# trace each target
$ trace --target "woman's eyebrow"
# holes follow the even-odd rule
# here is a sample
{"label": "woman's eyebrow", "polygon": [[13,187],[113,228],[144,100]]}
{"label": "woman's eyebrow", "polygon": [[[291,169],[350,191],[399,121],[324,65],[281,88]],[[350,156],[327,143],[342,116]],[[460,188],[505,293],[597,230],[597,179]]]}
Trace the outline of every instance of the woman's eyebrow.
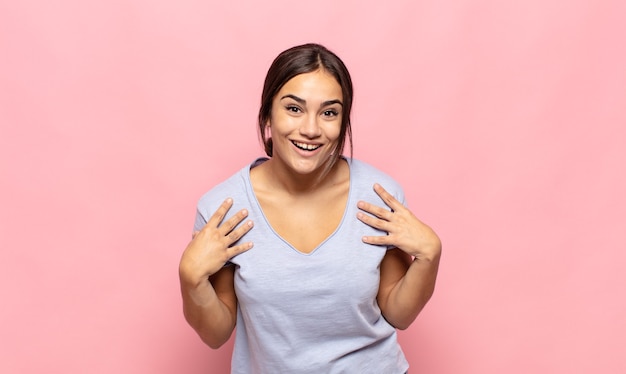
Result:
{"label": "woman's eyebrow", "polygon": [[343,103],[338,99],[334,99],[336,100],[332,100],[326,101],[322,103],[322,107],[329,106],[329,105],[338,104],[342,106],[343,106]]}
{"label": "woman's eyebrow", "polygon": [[281,97],[281,101],[282,100],[286,98],[290,98],[294,100],[299,103],[299,104],[304,105],[306,104],[306,100],[303,99],[292,94],[288,94]]}
{"label": "woman's eyebrow", "polygon": [[[292,94],[289,94],[282,96],[280,100],[282,100],[286,98],[290,98],[302,105],[306,105],[306,100]],[[336,99],[334,100],[330,100],[323,102],[321,106],[323,107],[335,104],[338,104],[343,106],[343,104],[340,99]]]}

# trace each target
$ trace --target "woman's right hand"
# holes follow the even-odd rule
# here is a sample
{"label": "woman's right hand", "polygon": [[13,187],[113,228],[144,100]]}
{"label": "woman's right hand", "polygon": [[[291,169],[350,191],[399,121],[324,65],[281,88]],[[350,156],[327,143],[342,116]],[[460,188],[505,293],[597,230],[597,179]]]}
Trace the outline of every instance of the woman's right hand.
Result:
{"label": "woman's right hand", "polygon": [[247,233],[253,226],[253,222],[250,220],[237,227],[248,215],[247,209],[243,209],[227,220],[222,222],[227,213],[233,204],[233,199],[227,198],[208,221],[201,231],[195,232],[191,241],[185,250],[180,261],[179,269],[181,280],[192,286],[196,286],[208,280],[209,277],[219,271],[231,258],[252,248],[253,242],[240,243],[232,247],[232,245]]}

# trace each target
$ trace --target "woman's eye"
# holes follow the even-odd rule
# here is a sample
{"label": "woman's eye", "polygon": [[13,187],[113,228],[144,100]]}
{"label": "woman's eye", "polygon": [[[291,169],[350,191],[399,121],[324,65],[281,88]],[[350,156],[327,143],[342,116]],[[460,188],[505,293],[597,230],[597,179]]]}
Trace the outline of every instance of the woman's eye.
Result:
{"label": "woman's eye", "polygon": [[301,112],[300,108],[296,106],[287,106],[286,109],[291,112],[296,113],[297,113]]}
{"label": "woman's eye", "polygon": [[327,117],[333,117],[338,115],[338,112],[335,110],[327,110],[323,112],[323,115]]}

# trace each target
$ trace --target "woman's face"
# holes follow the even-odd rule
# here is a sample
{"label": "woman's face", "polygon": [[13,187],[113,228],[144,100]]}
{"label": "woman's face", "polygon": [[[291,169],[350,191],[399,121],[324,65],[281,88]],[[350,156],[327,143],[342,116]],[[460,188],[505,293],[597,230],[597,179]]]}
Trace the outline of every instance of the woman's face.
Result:
{"label": "woman's face", "polygon": [[284,85],[273,99],[270,119],[267,125],[270,130],[273,143],[273,159],[282,162],[293,171],[299,174],[306,174],[321,170],[336,148],[342,124],[342,90],[335,78],[324,70],[319,70],[298,75],[291,79]]}

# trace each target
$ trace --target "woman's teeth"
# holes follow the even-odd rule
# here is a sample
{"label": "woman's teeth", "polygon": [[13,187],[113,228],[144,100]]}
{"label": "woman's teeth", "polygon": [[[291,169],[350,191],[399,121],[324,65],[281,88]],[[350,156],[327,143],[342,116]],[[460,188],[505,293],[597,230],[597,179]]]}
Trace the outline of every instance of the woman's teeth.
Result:
{"label": "woman's teeth", "polygon": [[320,145],[315,145],[297,142],[296,141],[292,141],[292,142],[297,148],[308,151],[312,151],[317,149],[318,148],[322,146]]}

